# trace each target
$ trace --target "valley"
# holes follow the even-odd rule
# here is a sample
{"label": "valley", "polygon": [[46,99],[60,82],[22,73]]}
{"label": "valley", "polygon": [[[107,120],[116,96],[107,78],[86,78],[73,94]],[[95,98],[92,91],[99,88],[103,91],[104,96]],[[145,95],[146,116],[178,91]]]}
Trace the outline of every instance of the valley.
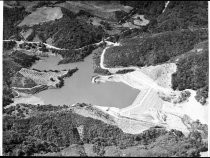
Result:
{"label": "valley", "polygon": [[[3,98],[4,138],[3,142],[5,155],[64,156],[152,156],[200,156],[200,153],[208,151],[207,143],[208,119],[208,30],[206,2],[191,2],[188,6],[187,2],[156,1],[146,2],[129,1],[75,2],[71,1],[21,2],[5,3],[4,10],[4,25],[9,27],[4,27],[3,48]],[[18,11],[20,15],[14,15]],[[159,145],[164,149],[158,149]],[[200,10],[196,11],[198,5]]]}

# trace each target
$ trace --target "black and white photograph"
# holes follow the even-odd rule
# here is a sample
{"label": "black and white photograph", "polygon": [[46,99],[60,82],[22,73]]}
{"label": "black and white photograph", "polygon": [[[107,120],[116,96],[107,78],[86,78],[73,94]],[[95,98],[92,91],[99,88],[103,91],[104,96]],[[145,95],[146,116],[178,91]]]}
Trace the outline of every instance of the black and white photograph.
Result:
{"label": "black and white photograph", "polygon": [[208,126],[209,106],[209,78],[208,1],[116,1],[112,0],[96,1],[36,1],[32,0],[24,1],[6,1],[1,1],[1,32],[0,36],[1,46],[1,84],[2,102],[0,148],[1,156],[40,156],[44,157],[65,156],[72,157],[76,156],[85,157],[210,157],[208,150],[209,142]]}

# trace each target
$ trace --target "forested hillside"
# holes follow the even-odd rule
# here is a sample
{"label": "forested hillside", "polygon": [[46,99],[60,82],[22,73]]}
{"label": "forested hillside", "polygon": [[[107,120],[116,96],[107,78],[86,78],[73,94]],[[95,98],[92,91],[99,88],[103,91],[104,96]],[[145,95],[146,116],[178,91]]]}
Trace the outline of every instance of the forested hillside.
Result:
{"label": "forested hillside", "polygon": [[[123,67],[132,66],[144,66],[155,65],[163,63],[168,61],[174,57],[185,53],[189,51],[194,48],[194,45],[198,44],[198,43],[208,39],[207,29],[199,29],[194,31],[188,30],[168,31],[157,34],[153,34],[138,41],[140,42],[138,43],[113,47],[108,49],[105,55],[105,58],[104,63],[109,67],[125,66]],[[132,38],[129,40],[133,40]]]}
{"label": "forested hillside", "polygon": [[175,1],[171,1],[168,5],[164,13],[160,15],[157,19],[157,26],[155,26],[155,32],[159,32],[176,30],[185,29],[204,28],[208,28],[208,5],[207,1],[181,1],[183,2]]}
{"label": "forested hillside", "polygon": [[[196,99],[204,105],[208,96],[208,55],[208,3],[203,1],[201,2],[194,1],[190,2],[184,1],[181,2],[177,1],[170,1],[164,11],[160,13],[158,8],[161,8],[161,2],[155,5],[150,5],[153,3],[145,2],[131,2],[133,1],[125,3],[137,6],[134,8],[142,8],[140,10],[146,14],[151,21],[145,28],[146,32],[144,33],[140,32],[133,35],[132,36],[128,35],[123,40],[122,36],[120,40],[122,46],[120,46],[109,48],[105,54],[104,64],[108,67],[116,67],[121,66],[125,67],[132,66],[138,66],[138,67],[162,64],[168,62],[175,62],[175,59],[181,59],[176,63],[177,67],[177,72],[172,75],[172,89],[177,90],[192,89],[197,91]],[[147,11],[140,6],[150,6]],[[157,13],[155,18],[153,11]],[[197,45],[202,44],[201,47]]]}
{"label": "forested hillside", "polygon": [[[114,146],[122,150],[128,150],[133,146],[146,145],[147,149],[146,151],[138,151],[138,147],[135,151],[150,156],[154,155],[165,156],[198,156],[200,151],[206,151],[207,144],[203,143],[202,141],[206,136],[202,136],[194,130],[189,137],[185,137],[181,132],[175,130],[167,131],[161,128],[152,128],[146,131],[141,134],[135,135],[123,133],[118,127],[106,124],[101,121],[90,118],[86,118],[73,112],[66,106],[57,106],[57,107],[50,105],[37,106],[24,104],[20,104],[4,110],[4,121],[3,132],[4,136],[3,145],[3,151],[5,155],[26,156],[32,155],[36,153],[43,154],[61,151],[72,144],[77,144],[84,145],[82,144],[93,145],[92,152],[97,154],[98,156],[102,156],[109,151],[104,148]],[[166,149],[163,152],[153,148],[155,145]],[[82,128],[82,132],[78,130]],[[71,155],[74,156],[81,156],[79,155]]]}
{"label": "forested hillside", "polygon": [[80,61],[81,60],[85,57],[90,54],[90,53],[93,49],[89,48],[89,47],[85,50],[80,50],[76,51],[73,49],[75,49],[95,43],[101,41],[104,34],[104,32],[102,28],[88,24],[84,21],[77,18],[78,15],[71,12],[63,8],[62,7],[62,11],[64,15],[62,18],[51,22],[48,22],[41,24],[33,26],[34,31],[35,29],[35,34],[44,42],[46,42],[50,37],[52,40],[52,44],[57,47],[62,48],[69,49],[64,51],[57,50],[53,50],[53,53],[57,53],[62,55],[64,59],[59,63],[64,63]]}
{"label": "forested hillside", "polygon": [[[90,54],[93,48],[90,46],[83,50],[75,51],[73,49],[88,45],[97,42],[101,40],[104,33],[102,29],[88,24],[84,21],[77,19],[75,14],[63,8],[62,7],[62,11],[64,15],[61,19],[54,21],[48,22],[38,25],[32,26],[33,32],[29,37],[33,40],[37,35],[43,43],[49,38],[53,38],[53,45],[62,48],[66,48],[68,51],[60,51],[54,50],[53,53],[58,53],[63,56],[63,60],[59,62],[60,64],[64,63],[80,61],[85,57]],[[3,60],[3,94],[3,105],[5,106],[11,103],[14,96],[11,90],[11,77],[18,71],[22,68],[29,68],[39,57],[28,55],[19,51],[14,52],[13,52],[12,48],[17,44],[13,41],[9,42],[4,41],[4,52],[10,51],[14,53],[8,55],[4,53]],[[17,40],[21,40],[20,32],[29,28],[28,26],[18,27],[18,25],[24,17],[28,15],[29,13],[25,11],[25,7],[18,7],[10,8],[4,7],[4,28],[3,32],[4,34],[4,39],[7,40],[11,38]],[[40,6],[34,6],[35,8]]]}
{"label": "forested hillside", "polygon": [[23,7],[21,8],[8,8],[4,7],[3,13],[4,11],[3,18],[3,39],[9,39],[11,36],[18,37],[18,35],[21,30],[21,29],[17,27],[18,23],[21,22],[21,19],[22,21],[25,15],[26,17],[27,13]]}
{"label": "forested hillside", "polygon": [[[205,115],[196,113],[196,117],[191,118],[191,111],[187,113],[176,114],[176,108],[185,108],[180,106],[187,105],[190,109],[195,104],[191,100],[196,101],[195,106],[200,106],[201,112],[208,105],[209,63],[208,38],[208,2],[202,1],[133,1],[75,2],[61,1],[47,1],[39,2],[35,1],[15,2],[4,6],[3,31],[3,47],[3,156],[91,156],[160,157],[199,157],[201,152],[208,152],[208,126],[195,119],[199,115]],[[128,83],[131,87],[136,85],[143,94],[135,99],[145,99],[129,109],[127,113],[133,116],[122,115],[120,107],[101,107],[78,103],[71,106],[69,104],[56,106],[52,105],[36,105],[20,103],[10,106],[18,92],[11,89],[19,86],[21,92],[28,90],[38,84],[31,78],[19,73],[20,69],[27,70],[39,74],[47,70],[30,69],[33,64],[44,56],[57,55],[62,59],[55,64],[64,64],[82,61],[94,51],[94,56],[92,61],[94,70],[92,81],[100,83],[105,85],[107,81]],[[173,103],[160,97],[162,88],[174,93],[176,98],[176,93],[190,88],[189,95],[182,103]],[[151,84],[154,79],[147,74],[153,73],[157,80],[153,81],[161,88],[153,89],[139,78],[138,74],[144,73],[149,76],[145,79],[152,79]],[[130,134],[122,131],[126,121],[132,128],[126,131],[140,134]],[[165,72],[173,68],[162,68],[161,65],[173,64],[174,72]],[[69,76],[77,71],[84,72],[76,68],[69,70],[65,77]],[[61,82],[51,89],[64,86],[64,78],[58,77]],[[135,111],[142,104],[146,110],[139,113]],[[35,75],[38,81],[45,82],[43,75]],[[142,132],[137,130],[145,126],[149,123],[148,129]],[[56,81],[53,77],[45,76],[52,84]],[[148,100],[154,101],[155,108],[150,108]],[[192,89],[196,92],[195,99],[190,96]],[[138,25],[134,22],[144,23],[144,19],[149,22],[145,25]],[[149,87],[148,93],[141,90],[142,84],[145,89]],[[29,20],[19,25],[29,15]],[[58,73],[61,69],[48,71]],[[156,99],[161,108],[157,110]],[[104,60],[101,64],[102,54],[104,53]],[[44,83],[41,88],[49,88]],[[132,65],[139,68],[127,68]],[[137,113],[131,114],[130,109]],[[69,96],[76,94],[65,93]],[[171,85],[166,88],[162,85]],[[7,41],[12,38],[15,41]],[[162,76],[159,81],[158,75]],[[17,47],[18,42],[22,43]],[[56,12],[51,12],[54,8]],[[110,47],[104,52],[106,47]],[[190,135],[185,135],[188,131]],[[107,69],[103,68],[102,63]]]}
{"label": "forested hillside", "polygon": [[14,99],[14,95],[11,89],[12,78],[22,67],[27,68],[31,66],[36,60],[38,60],[40,59],[36,56],[35,55],[33,56],[28,55],[19,51],[17,51],[10,55],[5,54],[3,57],[3,106],[5,106],[13,102],[12,99],[13,97]]}
{"label": "forested hillside", "polygon": [[172,79],[173,89],[183,90],[185,89],[189,89],[198,90],[196,99],[202,103],[203,104],[207,103],[206,102],[206,98],[208,98],[208,94],[209,68],[208,61],[209,57],[208,48],[208,41],[205,41],[196,46],[193,50],[189,52],[185,55],[180,57],[177,63],[177,72],[172,75]]}

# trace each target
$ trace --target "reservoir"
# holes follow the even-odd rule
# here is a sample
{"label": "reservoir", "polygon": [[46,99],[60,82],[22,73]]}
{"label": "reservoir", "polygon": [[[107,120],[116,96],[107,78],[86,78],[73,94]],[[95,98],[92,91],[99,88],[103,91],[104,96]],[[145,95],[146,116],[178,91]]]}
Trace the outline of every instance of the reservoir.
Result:
{"label": "reservoir", "polygon": [[95,105],[111,107],[123,108],[129,106],[134,100],[140,91],[122,83],[118,82],[109,82],[96,84],[91,82],[92,76],[96,75],[93,68],[93,61],[92,56],[93,58],[94,51],[98,51],[98,48],[92,52],[92,54],[88,56],[81,62],[66,64],[57,65],[60,59],[59,56],[53,56],[45,57],[41,60],[37,61],[32,67],[33,68],[41,70],[55,70],[72,69],[76,67],[80,69],[70,77],[64,79],[64,86],[58,89],[49,89],[34,95],[41,99],[45,104],[60,105],[71,105],[77,103],[85,103]]}

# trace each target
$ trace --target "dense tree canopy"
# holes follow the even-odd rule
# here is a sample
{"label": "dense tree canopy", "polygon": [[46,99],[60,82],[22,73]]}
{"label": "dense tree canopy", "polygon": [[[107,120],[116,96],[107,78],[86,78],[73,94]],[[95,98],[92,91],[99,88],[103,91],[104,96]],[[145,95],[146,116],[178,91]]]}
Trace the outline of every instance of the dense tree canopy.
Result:
{"label": "dense tree canopy", "polygon": [[14,95],[11,89],[12,78],[22,67],[27,68],[31,66],[35,61],[39,59],[37,56],[31,56],[26,54],[19,51],[16,51],[9,55],[4,55],[3,58],[3,106],[5,106],[12,102],[12,97],[13,99]]}
{"label": "dense tree canopy", "polygon": [[[108,146],[115,146],[121,149],[129,149],[129,147],[141,145],[147,145],[148,151],[158,146],[167,147],[167,156],[198,156],[200,151],[205,151],[207,146],[202,141],[201,135],[192,133],[189,137],[185,137],[180,131],[175,130],[167,131],[161,128],[152,128],[143,132],[143,133],[134,135],[125,133],[116,126],[106,124],[101,121],[76,114],[67,108],[69,106],[60,106],[56,107],[51,105],[32,105],[20,104],[15,107],[11,107],[4,110],[4,114],[8,114],[4,117],[3,132],[4,136],[3,145],[4,153],[7,155],[32,155],[35,153],[45,152],[44,153],[61,151],[62,149],[71,145],[72,144],[93,144],[93,152],[95,152],[99,155],[103,155],[105,153],[104,149]],[[83,126],[83,138],[82,140],[78,130],[78,128]],[[157,154],[160,151],[153,151],[153,154]],[[14,115],[13,111],[17,111],[15,115]],[[193,153],[188,151],[193,150]]]}
{"label": "dense tree canopy", "polygon": [[21,30],[21,29],[17,27],[18,23],[22,21],[20,20],[24,20],[22,19],[28,14],[23,7],[21,8],[10,8],[4,7],[3,13],[4,11],[3,20],[3,39],[8,39],[13,35],[17,36],[18,34]]}
{"label": "dense tree canopy", "polygon": [[[105,64],[109,67],[122,66],[126,67],[131,65],[136,66],[144,66],[155,65],[169,61],[172,58],[185,53],[189,51],[195,47],[193,46],[205,40],[208,38],[206,29],[199,29],[194,31],[188,30],[170,31],[161,33],[159,34],[154,34],[138,40],[133,44],[118,46],[113,47],[109,48],[105,54],[105,61],[104,59]],[[129,40],[133,40],[132,38]]]}

